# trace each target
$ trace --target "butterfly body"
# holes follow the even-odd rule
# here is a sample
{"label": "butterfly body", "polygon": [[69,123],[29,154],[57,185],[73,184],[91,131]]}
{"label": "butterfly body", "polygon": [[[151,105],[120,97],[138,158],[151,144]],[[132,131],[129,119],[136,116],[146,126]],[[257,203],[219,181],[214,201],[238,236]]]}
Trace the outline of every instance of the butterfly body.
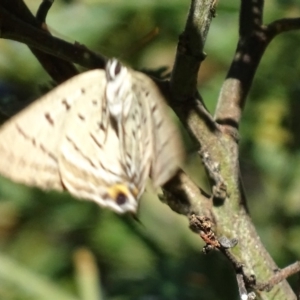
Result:
{"label": "butterfly body", "polygon": [[13,117],[0,128],[0,173],[15,181],[45,189],[67,190],[75,197],[94,201],[102,206],[106,206],[119,213],[136,211],[139,199],[145,188],[146,180],[150,174],[155,186],[163,185],[175,172],[182,159],[182,150],[176,127],[168,117],[163,98],[153,81],[144,74],[128,69],[115,60],[110,60],[105,70],[94,70],[83,73],[72,78],[41,98]]}

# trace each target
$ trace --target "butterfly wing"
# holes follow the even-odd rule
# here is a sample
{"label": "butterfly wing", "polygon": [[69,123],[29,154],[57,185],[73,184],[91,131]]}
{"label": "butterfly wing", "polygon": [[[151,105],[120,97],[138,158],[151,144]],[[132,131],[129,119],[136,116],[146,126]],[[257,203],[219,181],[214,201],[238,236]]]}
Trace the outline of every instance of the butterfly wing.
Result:
{"label": "butterfly wing", "polygon": [[83,73],[72,78],[41,98],[5,123],[0,130],[0,173],[15,181],[45,189],[67,190],[76,197],[92,200],[117,212],[136,211],[138,199],[144,190],[149,172],[156,187],[162,185],[175,173],[182,158],[182,148],[176,128],[168,116],[163,97],[152,80],[142,73],[130,71],[113,60],[108,63],[106,71],[95,70]]}
{"label": "butterfly wing", "polygon": [[[90,71],[90,80],[91,84],[85,86],[81,89],[82,95],[81,100],[76,102],[69,115],[64,128],[64,134],[60,142],[59,161],[60,170],[63,183],[67,190],[77,197],[92,200],[103,206],[106,206],[120,213],[130,210],[135,212],[137,204],[136,200],[126,191],[128,184],[128,177],[121,158],[121,150],[119,137],[116,130],[113,126],[106,106],[105,91],[107,81],[103,70]],[[128,197],[124,203],[118,204],[118,194],[122,192]]]}
{"label": "butterfly wing", "polygon": [[152,136],[151,115],[149,110],[143,99],[145,91],[138,88],[140,83],[139,78],[135,76],[140,73],[131,70],[131,84],[132,106],[128,117],[125,123],[125,143],[126,171],[137,192],[137,199],[141,196],[144,191],[147,179],[149,175],[150,171],[152,156]]}
{"label": "butterfly wing", "polygon": [[[147,76],[139,72],[135,72],[135,76],[138,82],[135,87],[135,93],[142,95],[139,101],[142,101],[143,110],[148,112],[146,126],[151,138],[151,168],[150,175],[155,187],[161,186],[174,175],[182,163],[184,155],[183,146],[179,134],[178,129],[171,118],[167,105],[163,96],[154,82]],[[147,145],[145,145],[145,149],[147,149]]]}
{"label": "butterfly wing", "polygon": [[61,190],[64,188],[62,184],[58,163],[58,149],[65,122],[72,107],[81,95],[80,89],[73,89],[80,82],[83,86],[90,82],[90,73],[85,73],[74,77],[56,88],[30,105],[5,123],[0,130],[0,151],[1,155],[0,166],[0,173],[5,176],[15,181],[45,189],[54,189]]}

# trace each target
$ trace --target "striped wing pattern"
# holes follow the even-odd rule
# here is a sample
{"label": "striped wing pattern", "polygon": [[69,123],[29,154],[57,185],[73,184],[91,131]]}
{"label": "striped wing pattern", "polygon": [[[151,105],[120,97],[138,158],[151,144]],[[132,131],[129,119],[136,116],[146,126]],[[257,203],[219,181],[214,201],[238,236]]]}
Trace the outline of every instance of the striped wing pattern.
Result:
{"label": "striped wing pattern", "polygon": [[56,88],[13,117],[0,128],[0,173],[13,180],[28,185],[46,189],[67,190],[75,197],[94,201],[119,213],[133,212],[137,210],[138,200],[143,193],[148,175],[152,178],[155,186],[160,186],[173,176],[182,160],[182,147],[176,127],[170,119],[167,112],[163,97],[153,81],[145,75],[122,66],[117,60],[113,59],[108,62],[106,70],[92,70],[76,76]]}

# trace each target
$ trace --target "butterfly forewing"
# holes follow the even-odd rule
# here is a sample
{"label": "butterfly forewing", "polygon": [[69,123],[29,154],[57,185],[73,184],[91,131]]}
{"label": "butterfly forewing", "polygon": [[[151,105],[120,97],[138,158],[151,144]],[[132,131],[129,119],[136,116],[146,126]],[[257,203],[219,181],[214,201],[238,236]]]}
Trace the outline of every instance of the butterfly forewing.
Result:
{"label": "butterfly forewing", "polygon": [[[74,89],[74,85],[78,80],[76,76],[67,82],[61,85],[40,99],[36,101],[25,109],[13,117],[1,127],[0,134],[0,151],[1,155],[0,166],[0,172],[5,176],[14,180],[25,184],[37,186],[41,188],[46,188],[63,189],[58,164],[59,147],[64,125],[73,104],[80,98],[81,94],[80,90]],[[89,82],[89,76],[78,75],[83,77],[82,82],[83,85]]]}
{"label": "butterfly forewing", "polygon": [[163,97],[152,80],[145,75],[126,68],[115,60],[109,60],[106,70],[93,70],[76,76],[61,85],[28,107],[5,123],[0,130],[0,173],[13,180],[46,189],[68,190],[73,196],[94,201],[103,206],[107,206],[117,212],[136,211],[139,198],[144,191],[147,178],[150,174],[155,186],[160,186],[173,176],[182,160],[182,146],[175,126],[168,115]]}
{"label": "butterfly forewing", "polygon": [[108,205],[106,197],[108,187],[112,186],[118,182],[126,182],[127,179],[125,169],[121,167],[120,160],[120,143],[118,135],[111,125],[107,115],[105,96],[106,77],[102,70],[89,71],[93,77],[91,80],[92,85],[82,87],[82,96],[84,99],[75,104],[66,122],[63,135],[60,146],[60,152],[59,161],[62,178],[64,184],[69,191],[78,197],[93,200],[104,206]]}

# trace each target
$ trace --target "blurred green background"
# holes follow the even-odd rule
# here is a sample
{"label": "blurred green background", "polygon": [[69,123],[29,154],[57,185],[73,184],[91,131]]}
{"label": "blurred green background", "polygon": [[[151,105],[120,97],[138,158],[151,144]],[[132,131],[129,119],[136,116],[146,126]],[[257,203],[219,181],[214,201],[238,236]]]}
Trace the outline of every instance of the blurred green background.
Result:
{"label": "blurred green background", "polygon": [[[229,265],[221,255],[214,253],[204,256],[201,252],[204,243],[196,235],[189,231],[187,219],[175,214],[152,193],[144,193],[137,222],[128,216],[122,217],[88,202],[74,200],[68,194],[48,193],[14,184],[6,179],[0,180],[0,299],[29,299],[94,300],[98,299],[121,300],[137,299],[144,300],[192,299],[213,300],[238,299],[234,275]],[[297,47],[300,43],[299,31],[278,36],[267,49],[254,81],[241,126],[240,162],[251,214],[255,225],[263,242],[279,266],[283,267],[300,258],[300,117],[300,57]],[[68,1],[56,0],[49,13],[47,21],[54,34],[71,42],[75,40],[102,54],[119,58],[133,67],[153,69],[164,66],[172,68],[178,35],[183,31],[190,1],[174,0],[94,0]],[[216,16],[211,26],[205,49],[207,56],[199,75],[199,89],[209,109],[213,112],[221,85],[225,77],[235,49],[238,35],[238,1],[220,1]],[[25,45],[0,39],[0,97],[1,107],[9,111],[9,104],[34,99],[38,96],[40,87],[50,80]],[[270,22],[278,18],[300,16],[299,1],[266,1],[265,22]],[[187,169],[196,181],[206,186],[201,164],[192,152],[187,159]],[[26,0],[27,4],[34,14],[40,1]],[[159,33],[146,41],[155,31]]]}

